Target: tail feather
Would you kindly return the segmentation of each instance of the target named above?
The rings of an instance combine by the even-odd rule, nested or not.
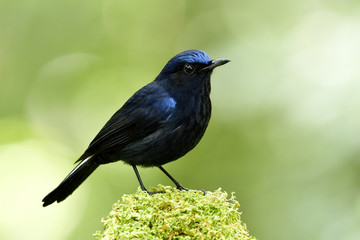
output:
[[[65,199],[74,192],[79,185],[99,166],[98,164],[94,164],[91,158],[92,157],[89,157],[76,166],[60,184],[42,200],[43,202],[43,207],[45,207],[51,204],[56,201],[59,202],[63,201]]]

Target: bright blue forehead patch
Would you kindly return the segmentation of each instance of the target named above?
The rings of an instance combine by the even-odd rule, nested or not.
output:
[[[200,63],[207,64],[212,61],[211,60],[207,54],[203,51],[199,50],[188,50],[181,53],[180,53],[171,59],[170,61],[182,62],[193,63]]]
[[[160,74],[159,78],[164,77],[164,74],[168,74],[178,70],[178,68],[184,64],[185,63],[194,63],[207,64],[211,63],[211,59],[209,57],[204,51],[198,50],[189,50],[182,52],[173,57],[165,66]]]

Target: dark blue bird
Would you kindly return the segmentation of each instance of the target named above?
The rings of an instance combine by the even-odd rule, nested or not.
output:
[[[211,115],[210,86],[210,77],[214,68],[229,62],[228,59],[211,60],[204,51],[196,50],[188,50],[177,55],[168,62],[155,80],[139,90],[114,114],[96,136],[82,156],[76,162],[80,162],[59,185],[43,199],[43,206],[62,201],[67,197],[100,165],[121,160],[133,167],[142,189],[150,194],[146,189],[141,179],[136,166],[152,167],[156,166],[162,171],[174,182],[178,189],[187,190],[168,173],[162,166],[183,156],[197,145],[206,130]]]

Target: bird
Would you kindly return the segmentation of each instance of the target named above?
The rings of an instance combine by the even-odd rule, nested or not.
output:
[[[210,120],[211,110],[210,90],[211,90],[210,78],[214,69],[231,61],[224,58],[211,60],[207,53],[201,50],[192,49],[180,53],[170,59],[155,79],[136,92],[125,103],[107,122],[91,142],[85,151],[76,162],[76,166],[54,190],[44,197],[42,201],[44,207],[56,202],[61,202],[74,192],[87,178],[94,171],[101,165],[121,160],[132,167],[142,190],[150,194],[163,192],[150,192],[145,187],[136,166],[147,167],[157,167],[181,190],[188,190],[177,181],[164,169],[162,165],[178,159],[183,156],[195,147],[203,136]]]

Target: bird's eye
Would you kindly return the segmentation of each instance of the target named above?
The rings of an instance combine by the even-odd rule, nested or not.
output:
[[[189,74],[193,73],[195,71],[195,67],[193,65],[189,64],[185,64],[184,67],[184,71]]]

